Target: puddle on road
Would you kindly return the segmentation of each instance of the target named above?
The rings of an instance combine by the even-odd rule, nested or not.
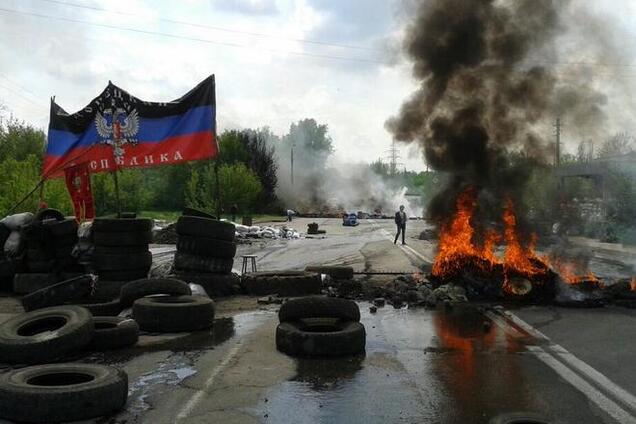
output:
[[[374,315],[368,314],[368,304],[361,304],[362,320],[367,332],[367,347],[365,355],[340,359],[296,358],[297,374],[293,379],[269,390],[258,405],[249,412],[264,418],[264,422],[287,423],[344,422],[353,423],[396,422],[481,422],[470,420],[490,412],[487,406],[491,400],[496,399],[495,411],[531,404],[529,400],[510,386],[524,387],[517,353],[524,351],[524,346],[517,340],[509,336],[474,307],[459,307],[449,311],[430,311],[422,309],[396,310],[386,307]],[[511,389],[520,402],[512,401],[507,394]]]

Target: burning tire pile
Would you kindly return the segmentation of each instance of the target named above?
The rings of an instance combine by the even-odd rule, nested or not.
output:
[[[128,347],[137,343],[140,331],[153,332],[189,332],[213,327],[214,305],[210,298],[191,295],[190,287],[185,282],[172,279],[143,279],[130,282],[122,286],[118,299],[112,302],[118,306],[108,311],[115,315],[124,308],[132,306],[132,319],[118,316],[101,316],[81,305],[91,293],[94,280],[92,276],[86,275],[41,289],[22,298],[23,305],[28,312],[16,316],[0,324],[0,363],[29,366],[9,371],[0,377],[0,417],[25,422],[73,421],[112,414],[125,406],[128,393],[127,375],[123,371],[108,366],[77,363],[64,363],[46,364],[93,351],[103,351]],[[93,308],[94,312],[101,312],[100,308]],[[76,303],[73,305],[61,305],[61,303]]]

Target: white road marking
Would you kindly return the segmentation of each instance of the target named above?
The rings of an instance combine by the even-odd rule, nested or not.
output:
[[[582,393],[592,402],[621,424],[636,424],[636,418],[595,388],[585,380],[550,354],[546,352],[538,346],[528,346],[528,348],[538,359],[551,368],[565,380]]]
[[[432,263],[432,262],[431,258],[428,258],[424,256],[409,246],[407,245],[398,244],[400,245],[396,245],[408,254],[409,252],[425,262]],[[391,234],[385,229],[380,227],[379,231],[384,234],[384,235],[389,241],[393,241],[395,240],[391,238]],[[375,221],[371,221],[372,224],[377,227],[377,225]]]
[[[213,384],[216,378],[229,364],[239,352],[241,345],[240,343],[232,348],[220,364],[216,367],[214,369],[204,384],[203,387],[194,394],[179,412],[176,417],[176,423],[188,417],[197,405],[202,399]]]
[[[626,410],[636,411],[636,397],[572,354],[560,345],[552,343],[548,337],[509,311],[505,311],[502,315],[534,338],[546,340],[550,344],[545,348],[538,346],[527,346],[528,350],[535,356],[583,394],[591,401],[620,423],[636,423],[636,417]],[[485,314],[505,331],[514,336],[513,331],[518,338],[522,334],[502,318],[491,312]],[[606,394],[623,404],[623,406],[611,399]]]

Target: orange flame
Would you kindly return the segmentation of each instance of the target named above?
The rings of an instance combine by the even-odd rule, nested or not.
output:
[[[496,266],[503,266],[504,290],[509,290],[508,277],[512,275],[522,276],[529,279],[546,275],[551,266],[570,284],[588,282],[602,287],[603,283],[591,272],[582,277],[577,275],[575,265],[556,260],[551,263],[548,258],[537,255],[535,249],[537,242],[537,234],[532,234],[531,239],[524,244],[519,236],[513,202],[510,198],[506,200],[502,217],[504,228],[502,236],[494,229],[485,230],[483,245],[477,245],[473,240],[476,232],[471,222],[477,205],[475,189],[470,188],[459,195],[456,204],[456,211],[451,221],[442,227],[438,247],[438,251],[431,273],[437,277],[452,277],[467,267],[484,272],[490,272]],[[499,258],[494,250],[502,239],[506,245],[503,258]]]
[[[630,287],[631,291],[632,291],[636,292],[636,277],[633,277],[631,280]]]

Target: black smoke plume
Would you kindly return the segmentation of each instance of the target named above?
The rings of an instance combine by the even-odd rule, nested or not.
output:
[[[413,23],[407,28],[404,46],[406,54],[413,64],[413,75],[422,85],[402,106],[398,115],[388,120],[386,126],[397,141],[421,143],[427,163],[434,169],[448,173],[450,184],[429,203],[429,218],[440,224],[452,216],[457,195],[469,186],[476,188],[479,194],[479,212],[484,220],[500,217],[505,198],[511,198],[516,202],[534,165],[551,161],[553,149],[551,124],[557,116],[566,117],[572,125],[593,126],[603,120],[604,97],[576,81],[564,81],[551,65],[556,61],[555,38],[566,30],[560,18],[569,0],[419,0]]]

